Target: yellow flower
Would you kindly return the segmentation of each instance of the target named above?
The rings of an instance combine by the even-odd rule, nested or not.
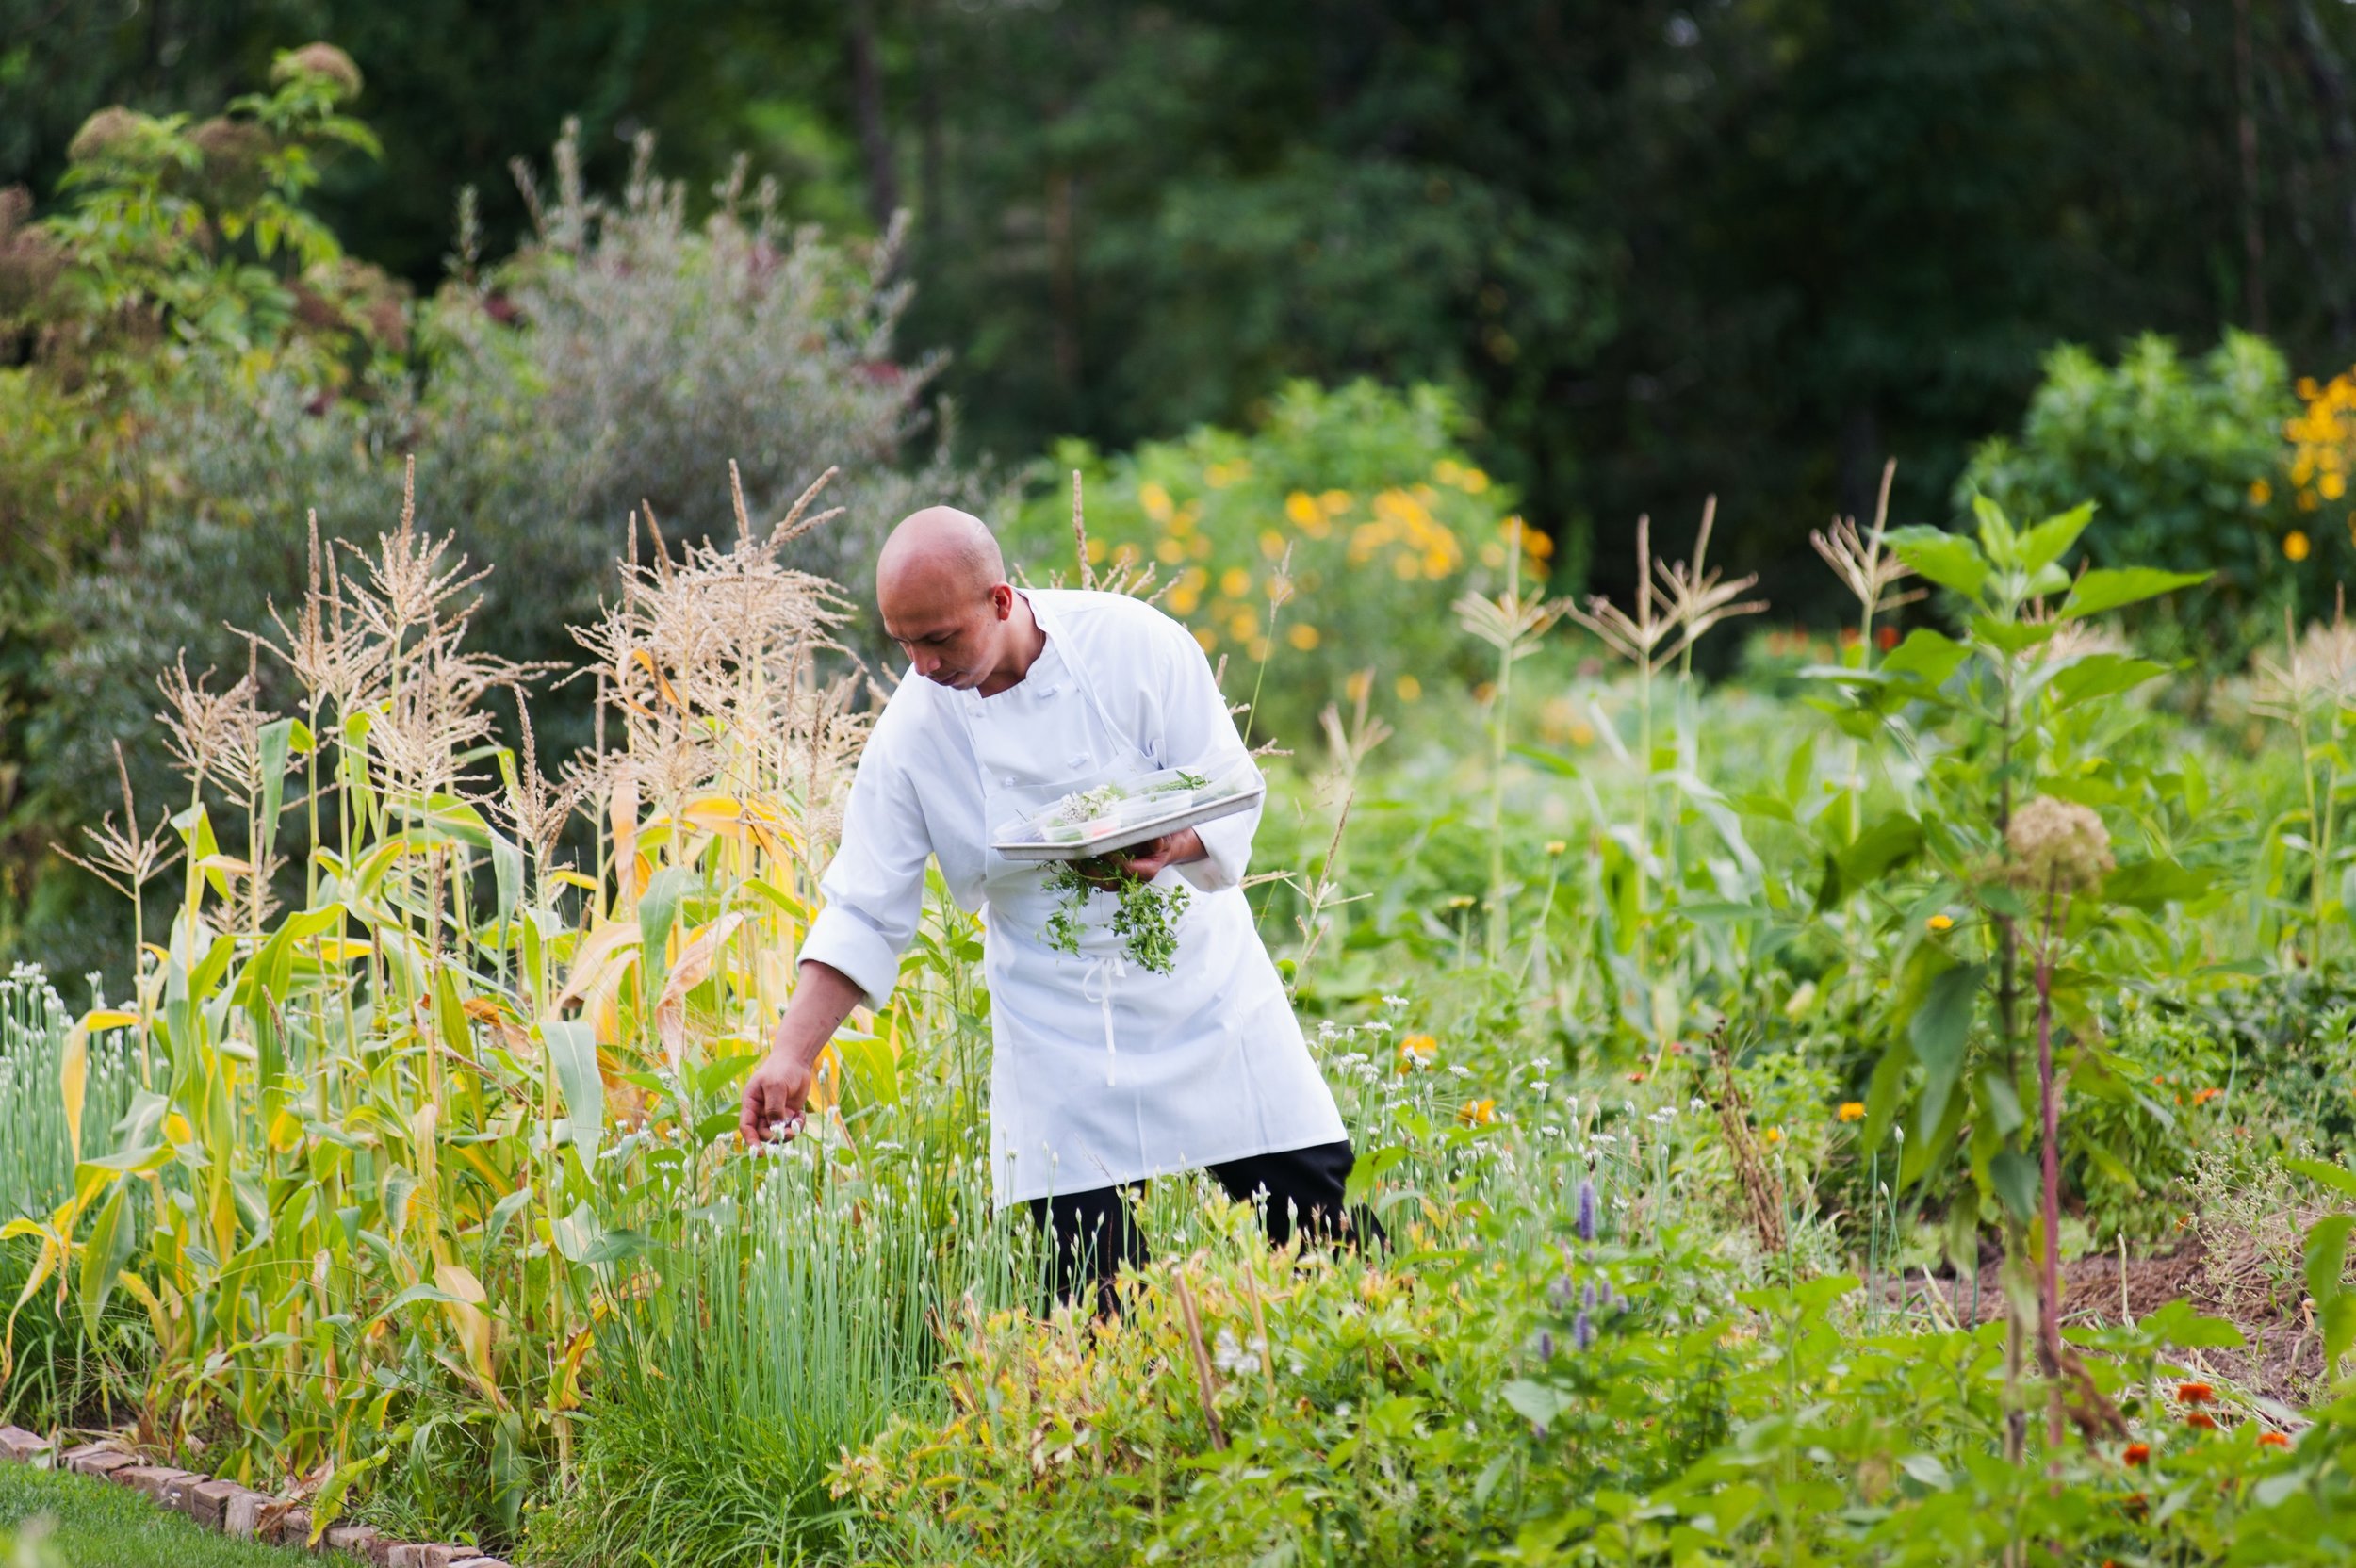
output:
[[[1464,469],[1456,482],[1465,493],[1477,495],[1485,492],[1490,486],[1490,479],[1483,471],[1476,467]]]
[[[1283,555],[1286,543],[1280,533],[1272,530],[1263,531],[1259,536],[1259,547],[1264,557],[1270,561],[1276,561]]]
[[[1194,636],[1206,654],[1217,651],[1219,640],[1217,630],[1207,627],[1200,627],[1193,629]]]
[[[1104,539],[1100,536],[1090,536],[1088,542],[1087,553],[1090,564],[1100,564],[1104,562],[1107,547]]]
[[[1764,1131],[1763,1138],[1770,1147],[1782,1141],[1783,1135],[1779,1127],[1770,1127]]]
[[[1320,633],[1313,624],[1297,623],[1287,631],[1286,640],[1296,649],[1305,652],[1315,649],[1320,643]]]
[[[1286,497],[1285,514],[1296,525],[1305,528],[1320,520],[1320,514],[1316,498],[1304,491],[1293,491]]]
[[[1458,1113],[1458,1119],[1466,1125],[1476,1127],[1493,1124],[1497,1119],[1495,1101],[1491,1099],[1483,1099],[1467,1102]]]
[[[1952,917],[1943,913],[1938,913],[1928,918],[1926,924],[1931,931],[1941,932],[1951,929],[1955,924]]]
[[[2316,482],[2316,488],[2325,500],[2336,500],[2346,494],[2346,480],[2343,473],[2336,471],[2327,471],[2319,476]]]
[[[1558,839],[1547,841],[1544,846],[1544,851],[1548,857],[1560,856],[1567,850],[1567,841]]]
[[[1351,674],[1346,681],[1346,694],[1352,703],[1365,701],[1371,691],[1372,670],[1362,669]]]
[[[1401,580],[1413,580],[1422,575],[1423,567],[1417,556],[1409,552],[1401,552],[1394,558],[1394,572]]]
[[[1405,701],[1412,702],[1419,700],[1422,694],[1422,688],[1419,680],[1412,675],[1401,675],[1395,680],[1395,690],[1399,698]]]
[[[2286,534],[2282,542],[2282,549],[2286,558],[2295,563],[2302,562],[2308,558],[2311,552],[2311,541],[2305,532],[2295,530]]]
[[[1838,1119],[1842,1122],[1853,1122],[1862,1119],[1867,1112],[1863,1102],[1854,1102],[1841,1103],[1837,1112]]]
[[[1433,466],[1432,477],[1445,483],[1454,484],[1464,472],[1464,468],[1452,460],[1444,457]]]
[[[2251,482],[2248,491],[2248,498],[2251,505],[2263,507],[2270,503],[2272,497],[2271,484],[2266,480],[2262,478]]]
[[[1231,566],[1222,573],[1219,581],[1220,591],[1228,596],[1238,598],[1248,593],[1252,581],[1251,573],[1239,566]]]
[[[1188,540],[1188,553],[1197,560],[1207,559],[1213,552],[1213,542],[1209,535],[1197,533]]]
[[[1167,489],[1158,482],[1149,481],[1140,486],[1138,492],[1139,504],[1149,516],[1157,522],[1167,522],[1171,515],[1173,508],[1170,496]]]
[[[1198,590],[1182,582],[1171,590],[1169,601],[1172,612],[1182,617],[1192,613],[1199,608],[1200,598]]]
[[[1399,1071],[1406,1072],[1431,1065],[1437,1059],[1437,1040],[1430,1034],[1413,1034],[1402,1038],[1399,1047]]]
[[[1226,621],[1228,632],[1240,642],[1248,642],[1257,636],[1259,629],[1255,612],[1249,608],[1237,609]]]
[[[1177,564],[1185,559],[1185,547],[1181,541],[1172,537],[1165,537],[1156,543],[1154,549],[1155,558],[1166,564]]]
[[[1592,743],[1595,738],[1595,733],[1592,727],[1584,722],[1575,720],[1569,727],[1569,737],[1575,745],[1583,747]]]
[[[1349,510],[1353,504],[1353,498],[1349,492],[1337,489],[1331,489],[1322,493],[1318,498],[1319,507],[1329,515],[1336,515]]]

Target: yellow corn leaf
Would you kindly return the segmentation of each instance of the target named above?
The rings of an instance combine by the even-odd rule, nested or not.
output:
[[[580,1403],[579,1378],[581,1365],[588,1350],[594,1342],[595,1327],[583,1327],[573,1335],[561,1358],[551,1381],[549,1407],[553,1412],[576,1408]]]
[[[637,860],[638,792],[635,779],[626,776],[615,780],[608,808],[614,841],[614,864],[618,868],[631,868]],[[635,890],[629,886],[627,874],[616,874],[624,898],[635,898]]]
[[[164,1126],[167,1140],[173,1145],[187,1145],[194,1140],[194,1129],[183,1113],[175,1110],[168,1113],[165,1119]]]
[[[594,893],[601,891],[601,886],[596,878],[567,868],[548,873],[550,879],[576,887]]]
[[[661,696],[683,714],[687,710],[687,706],[662,672],[649,650],[641,648],[632,651],[632,659],[646,669],[653,679]]]
[[[441,1303],[458,1338],[481,1393],[505,1409],[507,1403],[499,1395],[491,1358],[493,1324],[484,1309],[488,1296],[477,1276],[464,1265],[445,1261],[435,1266],[434,1282],[437,1287],[458,1300]]]
[[[78,1165],[81,1152],[82,1124],[89,1073],[89,1021],[87,1018],[67,1031],[60,1056],[59,1077],[65,1121],[74,1158]]]
[[[87,1013],[80,1021],[78,1027],[91,1034],[136,1026],[139,1021],[139,1014],[131,1010],[117,1008],[101,1008]]]
[[[746,918],[740,911],[729,911],[691,933],[669,970],[655,1009],[656,1029],[673,1071],[678,1071],[683,1060],[686,1037],[684,1011],[687,993],[710,976],[718,955]]]
[[[269,1132],[270,1146],[274,1152],[284,1154],[291,1152],[301,1145],[303,1137],[303,1123],[290,1111],[282,1107],[272,1119]]]
[[[584,1016],[591,1020],[600,1040],[611,1043],[617,1030],[617,999],[622,978],[638,960],[642,928],[633,921],[615,921],[594,927],[577,950],[570,973],[554,1004],[560,1009],[577,1003],[584,1004]]]
[[[331,936],[319,939],[315,947],[322,962],[336,963],[346,962],[357,957],[365,957],[374,951],[373,944],[368,940]]]

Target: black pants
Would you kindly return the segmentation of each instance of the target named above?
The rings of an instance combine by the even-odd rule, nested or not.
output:
[[[1345,1187],[1355,1159],[1347,1139],[1326,1144],[1246,1157],[1205,1168],[1234,1200],[1258,1202],[1270,1244],[1284,1246],[1299,1230],[1317,1241],[1381,1240],[1381,1230],[1370,1214],[1350,1215],[1345,1204]],[[1055,1252],[1055,1289],[1059,1300],[1073,1301],[1085,1282],[1095,1286],[1100,1313],[1109,1315],[1116,1306],[1112,1284],[1122,1264],[1140,1267],[1148,1258],[1143,1237],[1129,1208],[1142,1190],[1141,1182],[1029,1200],[1034,1219],[1051,1228]]]

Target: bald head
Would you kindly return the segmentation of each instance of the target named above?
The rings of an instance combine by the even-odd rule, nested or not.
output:
[[[913,672],[942,685],[991,694],[1020,678],[1036,651],[1037,631],[1027,608],[1006,580],[1003,558],[994,537],[980,519],[955,508],[937,505],[909,514],[894,528],[877,560],[875,576],[878,611],[886,631],[908,655]]]
[[[894,528],[878,557],[876,571],[877,598],[889,620],[892,600],[914,594],[928,597],[937,595],[982,596],[1006,580],[1003,558],[994,536],[979,518],[950,506],[934,506],[910,514]]]

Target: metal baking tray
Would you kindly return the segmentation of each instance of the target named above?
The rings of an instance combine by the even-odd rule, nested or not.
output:
[[[1069,842],[1049,841],[1039,838],[993,839],[990,848],[1011,860],[1044,862],[1093,858],[1139,844],[1166,834],[1237,814],[1259,806],[1266,796],[1265,782],[1244,792],[1203,803],[1192,803],[1167,813],[1118,826],[1098,837]]]

